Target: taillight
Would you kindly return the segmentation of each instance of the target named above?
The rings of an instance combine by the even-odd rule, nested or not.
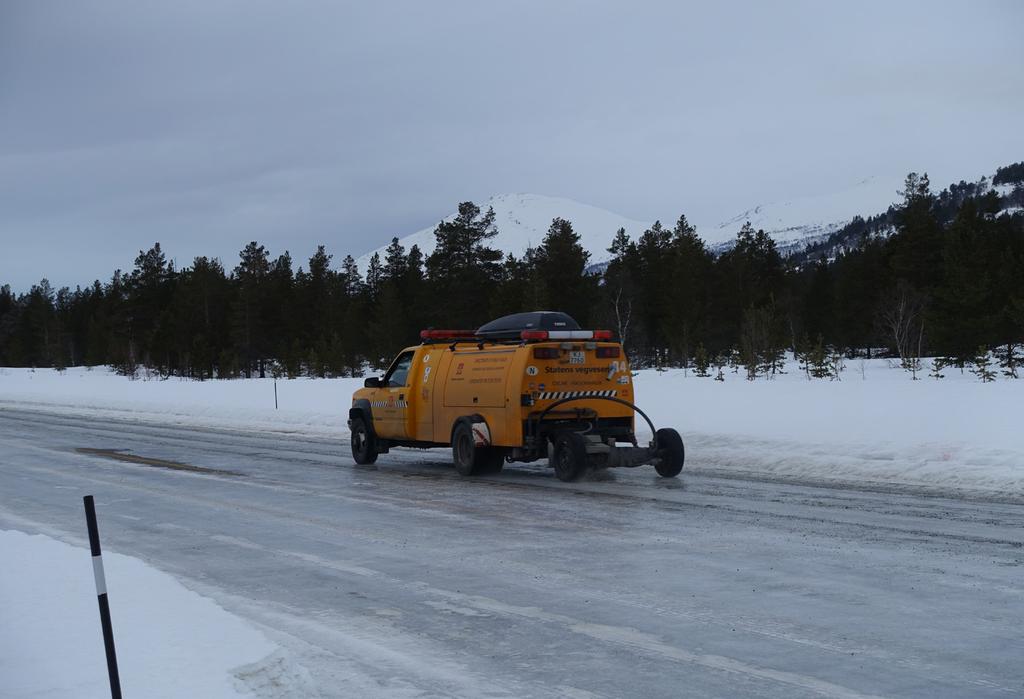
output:
[[[608,330],[594,330],[593,333],[593,340],[611,340],[613,336],[612,331]]]
[[[535,347],[533,350],[533,355],[535,359],[558,359],[560,356],[560,349],[556,347]]]
[[[521,333],[521,340],[546,340],[550,337],[548,331],[544,330],[523,330]]]
[[[596,350],[596,357],[601,358],[618,358],[620,355],[620,347],[598,347]]]

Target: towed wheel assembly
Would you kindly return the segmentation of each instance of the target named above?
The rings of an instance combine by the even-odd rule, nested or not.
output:
[[[614,396],[594,395],[572,395],[556,400],[540,411],[530,415],[526,429],[527,444],[535,444],[543,419],[556,408],[577,401],[607,401],[627,406],[644,419],[655,438],[649,447],[638,447],[634,436],[632,448],[617,446],[612,439],[605,440],[604,436],[591,434],[589,428],[582,433],[566,429],[553,435],[549,461],[561,481],[572,481],[579,477],[591,462],[598,467],[635,467],[652,463],[661,477],[675,477],[682,471],[685,455],[682,439],[676,429],[664,428],[655,430],[653,422],[642,410],[630,402]],[[577,410],[577,420],[582,416]]]
[[[657,429],[656,436],[657,450],[654,463],[657,473],[663,477],[675,477],[680,473],[684,465],[685,453],[684,445],[680,435],[675,429],[667,428]]]
[[[598,441],[588,441],[582,434],[567,430],[554,435],[549,461],[559,479],[568,482],[578,479],[592,465],[599,467],[635,467],[647,464],[653,464],[659,476],[669,478],[678,476],[684,466],[685,454],[683,442],[678,432],[670,428],[663,428],[656,431],[656,438],[651,447],[620,447],[610,448]]]

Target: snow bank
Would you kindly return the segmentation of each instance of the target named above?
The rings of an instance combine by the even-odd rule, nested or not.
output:
[[[275,381],[271,379],[245,379],[203,382],[174,378],[128,379],[100,367],[92,369],[75,368],[65,371],[0,368],[0,404],[15,403],[23,407],[36,407],[58,412],[138,419],[185,426],[208,426],[335,435],[347,435],[346,419],[352,392],[363,384],[363,379],[312,379],[278,380],[276,389],[279,409],[275,410]]]
[[[925,377],[915,382],[903,369],[889,367],[887,360],[865,361],[863,378],[858,362],[850,362],[842,381],[808,380],[794,367],[774,380],[747,381],[728,371],[724,382],[684,375],[684,371],[642,372],[635,378],[637,401],[657,425],[676,425],[687,441],[687,466],[750,473],[809,478],[931,486],[946,489],[981,489],[1016,496],[1024,496],[1024,430],[1020,430],[1020,408],[1024,403],[1024,380],[1004,380],[983,384],[972,375],[949,367],[943,380]]]
[[[911,380],[909,374],[883,360],[861,361],[850,361],[841,381],[808,380],[795,367],[773,380],[748,381],[727,370],[724,383],[679,370],[638,372],[635,378],[637,403],[659,425],[679,428],[687,444],[687,467],[761,475],[934,486],[945,489],[977,489],[1024,497],[1024,431],[1019,428],[1020,406],[1024,405],[1024,379],[981,383],[971,374],[947,367],[946,378]],[[346,418],[351,395],[363,379],[278,380],[279,411],[274,409],[274,381],[267,379],[198,382],[179,380],[129,380],[102,369],[74,369],[61,373],[49,370],[0,369],[0,408],[5,405],[196,426],[216,426],[328,436],[342,440],[347,438]]]
[[[285,656],[254,627],[225,611],[210,600],[188,590],[172,578],[131,557],[104,552],[104,558],[121,682],[125,697],[205,697],[210,698],[254,696],[246,689],[266,673],[288,664]],[[0,665],[4,696],[52,698],[109,697],[109,688],[89,549],[74,547],[44,536],[0,530],[0,551],[6,572],[0,576],[0,597],[3,601]]]

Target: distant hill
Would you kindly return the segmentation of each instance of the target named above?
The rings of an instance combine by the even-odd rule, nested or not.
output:
[[[735,235],[747,220],[757,229],[763,229],[775,240],[781,253],[800,261],[832,257],[847,247],[854,246],[864,235],[883,236],[893,231],[895,210],[904,175],[870,176],[851,186],[821,196],[801,197],[755,205],[714,223],[696,221],[698,233],[717,255],[730,249]],[[483,210],[494,207],[498,233],[491,246],[520,257],[528,248],[541,243],[553,218],[560,217],[569,220],[582,239],[582,246],[591,253],[591,262],[595,269],[603,268],[610,256],[607,250],[616,231],[623,227],[634,240],[654,222],[630,219],[605,209],[564,198],[525,193],[496,195],[479,204]],[[1024,205],[1024,162],[998,169],[995,175],[970,183],[962,181],[949,186],[938,195],[939,216],[951,215],[966,197],[992,190],[999,199],[1000,210],[1015,211]],[[399,239],[407,251],[415,243],[426,256],[434,249],[434,225]],[[360,256],[356,261],[364,271],[374,251],[384,256],[385,245]],[[670,228],[674,219],[661,221]],[[454,213],[444,219],[453,220]]]
[[[968,198],[988,195],[990,199],[990,211],[991,215],[1010,214],[1024,211],[1024,162],[999,168],[991,178],[983,177],[973,182],[960,181],[937,192],[934,210],[939,222],[944,225],[951,222],[962,203]],[[846,250],[855,248],[866,238],[887,237],[896,231],[897,211],[893,205],[882,211],[877,211],[872,215],[858,215],[840,228],[824,236],[806,239],[799,247],[788,251],[790,258],[797,264],[825,259],[833,259]]]
[[[872,176],[864,179],[852,186],[820,196],[795,198],[756,206],[742,212],[711,228],[697,228],[715,252],[720,253],[732,247],[733,239],[744,223],[749,221],[755,229],[762,229],[774,239],[783,255],[787,255],[803,249],[806,245],[824,240],[844,227],[856,216],[883,210],[898,199],[897,193],[903,181],[902,176]]]
[[[560,217],[571,222],[575,231],[582,237],[582,246],[591,253],[591,263],[598,264],[606,262],[610,257],[607,250],[617,229],[624,228],[633,238],[638,236],[652,223],[633,220],[603,209],[564,198],[523,193],[495,195],[485,202],[476,202],[484,211],[493,206],[498,234],[489,244],[493,247],[520,257],[530,246],[540,246],[553,218]],[[435,247],[434,230],[435,225],[399,239],[407,251],[415,243],[426,257]],[[372,255],[377,251],[383,258],[386,245],[357,258],[360,268],[365,269]],[[454,220],[454,213],[443,220]]]

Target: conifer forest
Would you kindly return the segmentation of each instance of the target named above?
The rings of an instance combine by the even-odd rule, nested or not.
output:
[[[493,214],[469,202],[459,204],[457,217],[436,226],[436,249],[427,256],[416,245],[406,250],[397,240],[361,270],[353,258],[320,246],[309,260],[293,260],[287,251],[270,251],[257,241],[246,244],[235,261],[197,257],[187,266],[176,269],[159,243],[138,253],[133,268],[81,287],[54,289],[46,279],[22,293],[0,287],[0,365],[50,367],[110,365],[131,376],[143,368],[164,375],[200,379],[260,376],[352,376],[385,366],[400,348],[417,342],[421,328],[474,328],[495,317],[524,310],[565,310],[585,327],[611,329],[622,339],[634,366],[687,366],[704,375],[727,362],[745,367],[749,378],[772,374],[789,354],[818,366],[856,356],[890,356],[915,369],[921,357],[940,357],[945,364],[973,363],[990,354],[1008,375],[1016,375],[1024,332],[1024,162],[998,171],[1010,194],[964,184],[933,194],[926,175],[908,174],[899,204],[877,218],[855,219],[828,242],[784,258],[769,235],[744,224],[727,250],[715,255],[684,215],[670,225],[655,224],[634,239],[623,230],[608,232],[609,264],[593,265],[570,221],[555,217],[542,244],[518,258],[490,246],[495,233]]]

